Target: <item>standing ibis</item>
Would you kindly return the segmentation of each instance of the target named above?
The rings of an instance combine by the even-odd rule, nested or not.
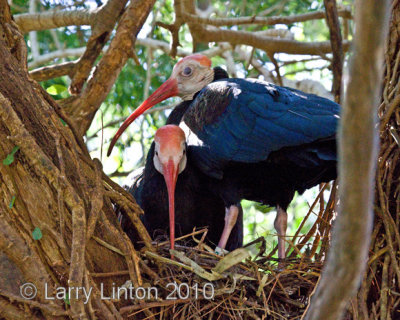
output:
[[[143,221],[146,228],[152,237],[160,230],[165,231],[169,225],[171,246],[173,250],[175,236],[180,236],[191,233],[194,227],[208,227],[206,242],[211,245],[217,245],[224,227],[224,202],[210,190],[209,185],[210,178],[201,172],[193,163],[190,152],[187,152],[184,132],[177,125],[166,125],[157,130],[153,143],[148,153],[144,170],[140,180],[131,186],[130,191],[144,211]],[[227,244],[226,249],[230,251],[242,246],[243,240],[242,210],[239,206],[239,217]],[[136,239],[127,225],[124,229],[130,237]]]
[[[285,257],[285,237],[287,222],[286,210],[296,191],[301,192],[322,182],[326,182],[336,178],[336,131],[340,109],[339,105],[325,98],[292,89],[253,79],[223,79],[211,83],[211,61],[204,56],[195,55],[184,58],[175,65],[171,77],[132,113],[118,131],[111,144],[109,153],[116,140],[132,121],[152,106],[172,96],[179,96],[190,103],[182,119],[180,126],[186,130],[189,145],[194,163],[203,173],[217,181],[213,186],[213,192],[223,199],[227,212],[225,226],[220,241],[222,245],[227,242],[238,212],[238,205],[243,198],[260,202],[277,207],[277,215],[274,224],[278,234],[278,255],[281,260]]]

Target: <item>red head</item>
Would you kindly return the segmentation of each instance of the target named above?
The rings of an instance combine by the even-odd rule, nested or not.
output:
[[[186,143],[185,134],[182,129],[175,125],[166,125],[157,130],[154,140],[155,144],[154,156],[153,160],[156,170],[162,174],[163,174],[166,184],[168,192],[169,208],[170,232],[171,249],[174,249],[175,233],[175,187],[179,172],[180,173],[185,169],[186,163]]]
[[[153,106],[173,96],[179,96],[184,100],[188,100],[192,99],[194,95],[207,85],[212,82],[214,75],[214,71],[211,67],[211,60],[206,56],[199,54],[195,54],[182,58],[174,67],[172,73],[169,79],[165,82],[146,100],[125,120],[111,142],[107,154],[109,156],[113,147],[120,136],[133,121],[144,112]]]

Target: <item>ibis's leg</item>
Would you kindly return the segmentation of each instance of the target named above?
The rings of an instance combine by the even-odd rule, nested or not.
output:
[[[225,209],[225,222],[223,231],[217,247],[216,247],[215,251],[217,254],[221,254],[225,248],[229,238],[231,232],[236,223],[239,212],[239,208],[235,205],[231,205],[230,207]]]
[[[285,248],[285,240],[287,225],[287,212],[281,208],[282,207],[277,206],[277,214],[274,222],[274,226],[277,232],[278,236],[278,255],[279,259],[283,259],[286,257]]]

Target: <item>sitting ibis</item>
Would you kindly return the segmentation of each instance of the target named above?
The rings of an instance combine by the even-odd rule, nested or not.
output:
[[[203,227],[208,226],[206,241],[209,245],[217,245],[224,227],[224,202],[209,189],[209,177],[201,172],[193,163],[191,153],[187,151],[184,131],[176,125],[166,125],[157,130],[146,160],[146,164],[142,175],[128,188],[144,211],[143,222],[152,238],[159,231],[165,231],[169,225],[171,246],[173,250],[175,238],[192,232],[194,227]],[[243,240],[242,210],[239,206],[239,217],[227,244],[226,249],[230,251],[242,246]],[[129,224],[122,223],[123,228],[131,239],[137,240],[135,236],[131,231]]]
[[[287,222],[286,210],[296,191],[301,192],[322,182],[326,182],[336,178],[336,132],[340,109],[339,105],[325,98],[254,79],[224,79],[211,82],[212,74],[211,62],[206,56],[195,55],[183,58],[175,65],[171,77],[132,113],[118,131],[110,146],[109,152],[117,139],[130,123],[152,106],[172,96],[179,96],[189,104],[180,124],[187,133],[187,141],[195,165],[206,175],[218,182],[213,185],[212,191],[223,200],[227,210],[226,223],[219,243],[226,243],[238,213],[238,205],[242,199],[254,200],[277,207],[277,214],[274,224],[278,234],[278,255],[281,259],[285,257],[285,245],[284,240]]]

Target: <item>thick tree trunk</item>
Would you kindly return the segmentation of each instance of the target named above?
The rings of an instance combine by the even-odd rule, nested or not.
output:
[[[374,222],[372,234],[370,238],[369,256],[366,262],[366,269],[357,296],[347,303],[347,313],[345,319],[400,319],[400,265],[399,261],[400,243],[400,109],[400,51],[400,5],[399,1],[393,1],[390,16],[390,24],[386,47],[383,83],[383,88],[380,92],[381,96],[378,110],[381,148],[378,157],[375,190]],[[309,313],[310,319],[328,319],[331,314],[329,308],[334,306],[335,302],[342,300],[344,291],[339,289],[337,297],[330,299],[324,310],[316,307]],[[329,295],[330,287],[333,283],[335,286],[348,276],[347,272],[339,276],[325,279],[325,286],[316,291],[314,296],[315,302],[319,302],[323,299],[323,295]],[[358,265],[350,264],[346,259],[343,264],[354,270],[358,268],[365,263],[361,261]],[[366,186],[358,184],[349,186],[349,191],[344,194],[348,197],[352,190]],[[357,206],[355,214],[360,224],[364,221],[358,216],[362,206]],[[358,68],[357,72],[361,73],[365,71],[365,63]],[[349,116],[356,122],[356,115],[350,112]],[[347,252],[351,252],[348,247],[343,248]],[[361,107],[360,99],[355,102]],[[355,134],[360,135],[359,127]],[[338,271],[337,265],[332,272]],[[377,86],[376,82],[371,86]],[[346,283],[351,284],[350,279]]]
[[[323,272],[316,291],[311,301],[310,309],[305,318],[309,320],[331,320],[340,319],[350,298],[355,294],[364,271],[368,252],[373,221],[373,211],[374,181],[378,151],[377,110],[381,88],[380,83],[382,76],[383,49],[387,33],[389,0],[378,3],[374,0],[356,1],[356,31],[353,43],[353,53],[349,69],[349,79],[344,100],[339,129],[339,141],[338,145],[339,155],[339,209],[333,232],[332,246],[326,259]]]
[[[375,196],[375,218],[371,241],[368,268],[363,280],[358,296],[353,302],[359,306],[355,313],[362,319],[400,319],[400,264],[399,258],[400,246],[400,126],[400,33],[400,3],[396,0],[392,2],[389,32],[386,48],[382,97],[378,112],[380,119],[380,138],[381,148],[378,159]]]
[[[10,276],[0,278],[0,316],[10,319],[20,319],[25,309],[26,318],[63,316],[84,319],[96,309],[96,315],[99,319],[117,317],[114,303],[100,299],[99,283],[90,274],[127,270],[132,281],[137,284],[141,281],[137,272],[139,260],[131,243],[121,230],[114,213],[110,198],[128,212],[143,241],[150,247],[149,237],[137,216],[141,211],[130,196],[103,174],[100,162],[91,159],[81,137],[59,107],[37,83],[29,78],[26,67],[26,46],[9,14],[6,2],[0,2],[0,31],[4,36],[0,41],[0,159],[5,162],[0,164],[0,274]],[[68,302],[47,299],[46,294],[54,296],[56,287],[94,287],[96,291],[87,305],[83,304],[84,299],[75,299],[71,295]],[[21,299],[20,284],[31,282],[37,289],[36,299],[32,300]],[[101,278],[107,293],[113,284],[122,285],[124,278]],[[31,308],[24,308],[22,303],[27,303]],[[26,293],[31,294],[33,290],[28,288]]]

